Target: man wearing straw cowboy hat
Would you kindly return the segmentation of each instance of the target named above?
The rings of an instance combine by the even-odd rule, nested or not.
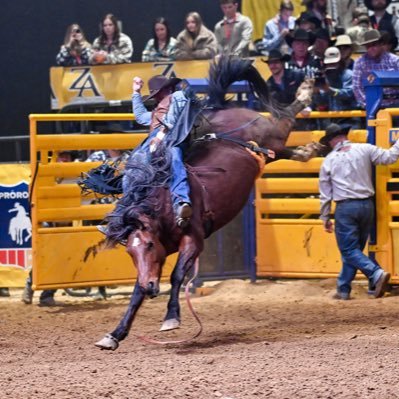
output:
[[[371,72],[376,71],[399,71],[399,57],[393,54],[386,52],[382,44],[380,31],[373,29],[364,33],[364,41],[360,44],[366,46],[366,53],[357,59],[355,62],[353,70],[353,87],[355,96],[360,105],[364,108],[365,106],[365,93],[363,85],[363,80],[368,77]],[[384,98],[381,105],[383,108],[397,105],[399,102],[399,92],[397,89],[389,88],[384,88]]]
[[[342,268],[337,280],[337,291],[333,299],[350,300],[351,284],[358,270],[365,274],[369,281],[369,288],[373,291],[376,298],[383,296],[391,274],[386,272],[376,263],[362,253],[370,234],[373,222],[374,208],[373,197],[375,193],[372,181],[372,165],[382,164],[386,165],[396,162],[399,158],[399,140],[389,149],[383,149],[367,143],[359,144],[348,141],[348,133],[351,127],[332,123],[326,129],[326,133],[319,142],[332,150],[323,161],[319,176],[319,184],[321,207],[321,219],[326,232],[332,233],[334,229],[330,216],[332,200],[336,202],[335,216],[335,236],[342,258]]]

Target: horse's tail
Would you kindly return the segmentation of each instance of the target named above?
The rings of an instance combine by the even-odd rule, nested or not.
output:
[[[146,216],[154,219],[162,206],[161,199],[156,195],[160,188],[167,187],[170,176],[170,171],[171,157],[167,148],[163,144],[158,147],[157,151],[148,155],[147,151],[138,150],[133,152],[126,165],[123,183],[124,195],[118,202],[115,208],[107,217],[108,222],[107,229],[107,237],[106,244],[109,248],[115,246],[118,242],[125,241],[132,232],[136,230],[144,227],[141,217]]]
[[[278,105],[272,98],[268,87],[265,81],[259,73],[257,69],[252,65],[252,60],[235,57],[221,56],[218,60],[211,63],[208,80],[209,80],[207,106],[212,106],[218,108],[225,108],[229,102],[225,97],[229,86],[233,83],[237,81],[245,80],[249,83],[252,93],[256,96],[267,111],[271,112],[274,116],[279,117],[285,116],[284,108]]]

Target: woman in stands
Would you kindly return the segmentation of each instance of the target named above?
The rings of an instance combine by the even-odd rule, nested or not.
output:
[[[170,61],[175,59],[176,44],[176,39],[172,37],[168,23],[165,18],[160,17],[155,20],[153,27],[153,37],[148,41],[142,54],[142,62],[166,61]]]
[[[112,14],[107,14],[102,21],[100,31],[100,36],[95,39],[92,48],[93,51],[90,60],[90,64],[109,64],[130,63],[133,52],[133,44],[131,39],[125,34],[120,31],[116,17]]]
[[[209,59],[215,57],[217,50],[217,42],[214,33],[212,32],[203,25],[201,16],[196,12],[191,12],[186,16],[185,23],[186,27],[177,37],[177,42],[176,59],[181,60],[190,60]]]
[[[67,28],[64,40],[64,44],[62,45],[60,50],[56,57],[57,65],[66,66],[88,65],[91,51],[91,45],[86,39],[83,31],[78,24],[72,24]]]

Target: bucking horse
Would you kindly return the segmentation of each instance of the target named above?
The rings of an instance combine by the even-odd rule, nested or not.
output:
[[[291,149],[286,147],[286,142],[295,121],[295,116],[311,102],[312,81],[306,81],[299,87],[296,100],[287,107],[281,107],[273,102],[266,83],[249,60],[223,57],[210,65],[208,92],[192,127],[191,137],[206,137],[198,140],[192,140],[185,158],[189,179],[193,213],[189,227],[182,229],[176,223],[168,184],[170,176],[170,159],[164,146],[160,146],[149,161],[141,162],[139,156],[130,157],[125,168],[124,192],[112,213],[107,216],[106,243],[110,248],[123,241],[137,269],[137,279],[127,311],[116,328],[95,344],[102,349],[116,350],[120,342],[127,337],[136,314],[146,296],[153,297],[159,293],[160,276],[166,256],[178,252],[178,259],[171,275],[171,289],[165,318],[161,330],[170,330],[179,327],[181,321],[179,301],[179,292],[186,275],[193,266],[204,247],[204,240],[234,218],[244,206],[263,165],[253,152],[266,154],[266,162],[273,162],[282,159],[291,159],[305,162],[316,155],[319,149],[316,143]],[[226,96],[229,87],[234,81],[247,81],[260,102],[270,113],[270,117],[264,117],[255,111],[233,106]]]

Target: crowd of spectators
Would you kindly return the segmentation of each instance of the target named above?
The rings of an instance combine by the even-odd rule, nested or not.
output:
[[[322,111],[333,111],[365,109],[365,96],[363,81],[372,71],[399,71],[399,57],[394,53],[398,51],[399,25],[399,18],[386,10],[391,0],[372,0],[364,1],[364,6],[355,8],[352,17],[352,26],[347,29],[338,25],[327,13],[328,0],[304,0],[303,5],[307,8],[295,19],[294,24],[290,21],[295,9],[290,0],[282,0],[277,15],[265,23],[264,38],[256,43],[256,50],[268,57],[267,61],[271,75],[268,81],[269,88],[279,102],[288,103],[294,98],[299,75],[299,83],[306,77],[315,78],[313,102],[309,110]],[[383,106],[397,106],[399,102],[399,90],[385,88]],[[324,129],[329,120],[325,119],[320,121],[308,121],[306,128]],[[340,122],[349,122],[356,127],[360,122],[355,119],[337,121]],[[354,52],[360,53],[353,57]],[[292,72],[297,73],[296,77]]]
[[[215,26],[213,31],[206,27],[199,12],[188,12],[184,22],[184,28],[174,39],[167,21],[163,16],[154,20],[152,37],[146,44],[141,57],[143,62],[211,59],[217,55],[224,54],[246,57],[251,55],[272,56],[268,64],[271,74],[268,84],[276,99],[284,103],[292,100],[297,84],[289,84],[293,81],[299,83],[306,77],[316,78],[315,102],[310,109],[321,111],[365,108],[362,80],[370,70],[398,70],[398,57],[394,54],[398,49],[399,18],[386,10],[392,0],[365,0],[364,5],[353,9],[352,25],[346,29],[338,25],[328,13],[328,0],[302,0],[305,11],[296,14],[292,0],[282,0],[275,16],[265,22],[263,39],[253,41],[253,25],[250,19],[238,12],[238,0],[219,0],[223,17]],[[82,28],[76,23],[68,27],[63,44],[57,57],[57,64],[65,66],[92,64],[130,63],[133,52],[133,41],[122,32],[117,17],[108,13],[102,20],[100,34],[91,45],[86,39]],[[398,96],[394,90],[387,90],[390,106]],[[363,54],[354,61],[353,53]]]

